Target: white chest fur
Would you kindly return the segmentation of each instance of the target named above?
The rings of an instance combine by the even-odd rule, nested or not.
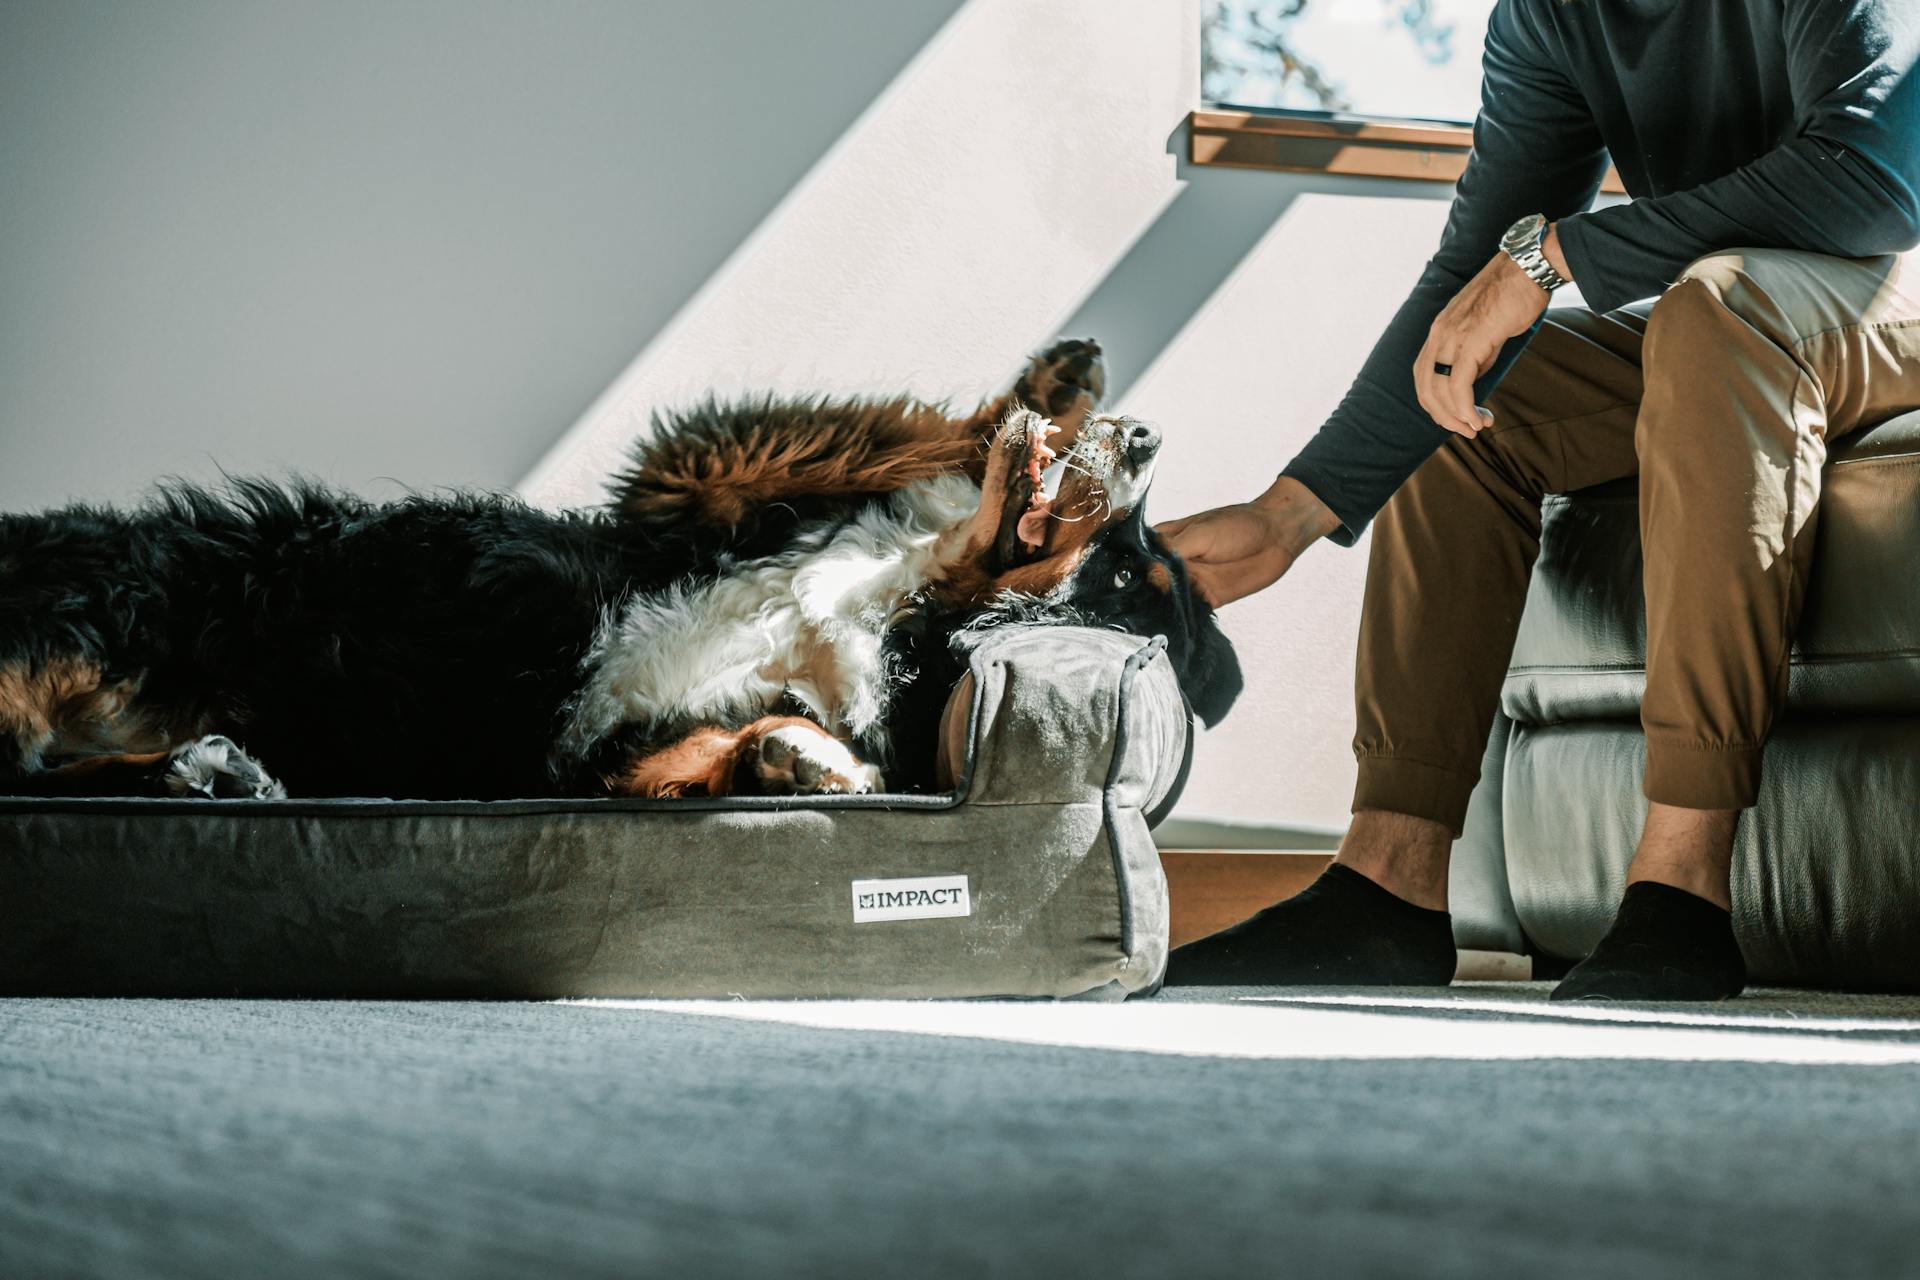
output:
[[[854,735],[878,734],[887,689],[880,649],[888,617],[905,597],[929,581],[959,547],[958,526],[979,507],[979,489],[964,477],[943,477],[904,490],[849,522],[802,531],[788,551],[738,564],[711,581],[690,582],[632,598],[604,621],[585,662],[590,676],[571,708],[561,744],[563,753],[578,759],[619,727],[630,722],[736,723],[771,710],[786,692],[800,699],[828,727]]]

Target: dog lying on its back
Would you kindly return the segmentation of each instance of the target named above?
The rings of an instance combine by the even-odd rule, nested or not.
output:
[[[499,496],[419,497],[378,505],[314,488],[243,482],[224,495],[177,487],[133,513],[81,507],[0,519],[0,793],[459,798],[848,793],[951,785],[935,768],[941,710],[964,669],[953,638],[994,621],[1080,623],[1165,635],[1187,697],[1209,724],[1224,714],[1241,687],[1233,652],[1179,562],[1142,518],[1160,433],[1140,421],[1094,415],[1104,376],[1095,344],[1065,341],[1035,359],[1013,389],[962,418],[913,400],[714,403],[660,420],[599,512],[551,514]]]

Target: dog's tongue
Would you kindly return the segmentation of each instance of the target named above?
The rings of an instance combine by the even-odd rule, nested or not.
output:
[[[1046,528],[1052,500],[1048,495],[1058,483],[1065,464],[1046,442],[1047,437],[1057,433],[1059,429],[1049,422],[1041,425],[1037,436],[1032,440],[1027,465],[1031,491],[1028,508],[1016,524],[1016,535],[1025,546],[1036,549],[1044,545]]]
[[[1028,547],[1036,549],[1044,545],[1047,521],[1050,515],[1051,502],[1036,494],[1027,510],[1021,516],[1016,526],[1016,533],[1021,542]]]

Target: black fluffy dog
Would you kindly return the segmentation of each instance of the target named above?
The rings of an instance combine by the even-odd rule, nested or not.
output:
[[[1191,703],[1210,724],[1226,711],[1241,686],[1233,652],[1179,563],[1141,516],[1160,435],[1145,423],[1093,415],[1103,378],[1095,345],[1068,341],[1037,357],[1012,391],[962,418],[914,401],[715,403],[660,420],[602,511],[555,515],[497,496],[420,497],[379,505],[310,487],[240,482],[221,494],[177,487],[130,513],[83,507],[0,519],[0,791],[22,794],[284,795],[264,761],[294,794],[436,798],[850,792],[933,788],[939,713],[962,668],[954,637],[997,620],[1082,623],[1164,635]]]

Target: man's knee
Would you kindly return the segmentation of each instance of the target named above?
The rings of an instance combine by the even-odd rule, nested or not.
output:
[[[1828,311],[1825,299],[1853,288],[1856,278],[1866,278],[1860,263],[1797,250],[1754,248],[1720,251],[1700,257],[1687,266],[1654,305],[1649,316],[1643,362],[1649,374],[1663,372],[1657,364],[1675,362],[1694,372],[1737,357],[1734,345],[1724,340],[1729,330],[1746,336],[1756,333],[1784,349],[1801,340],[1803,323]]]
[[[1711,254],[1693,261],[1655,304],[1649,316],[1642,353],[1647,395],[1635,429],[1635,447],[1644,476],[1650,468],[1679,469],[1710,479],[1745,474],[1738,462],[1755,448],[1759,419],[1741,419],[1731,411],[1735,401],[1782,400],[1777,389],[1802,377],[1804,331],[1829,324],[1827,302],[1862,264],[1792,250],[1744,249]],[[1797,438],[1796,423],[1783,409],[1776,430],[1768,426],[1763,434],[1781,444]],[[1764,396],[1743,395],[1741,388],[1774,388]],[[1697,396],[1710,388],[1714,405],[1702,407]]]
[[[1649,373],[1659,373],[1656,362],[1676,358],[1693,367],[1727,352],[1715,339],[1729,324],[1753,323],[1768,296],[1764,277],[1772,272],[1760,257],[1770,251],[1727,251],[1704,256],[1691,263],[1656,302],[1649,315],[1644,359]]]

